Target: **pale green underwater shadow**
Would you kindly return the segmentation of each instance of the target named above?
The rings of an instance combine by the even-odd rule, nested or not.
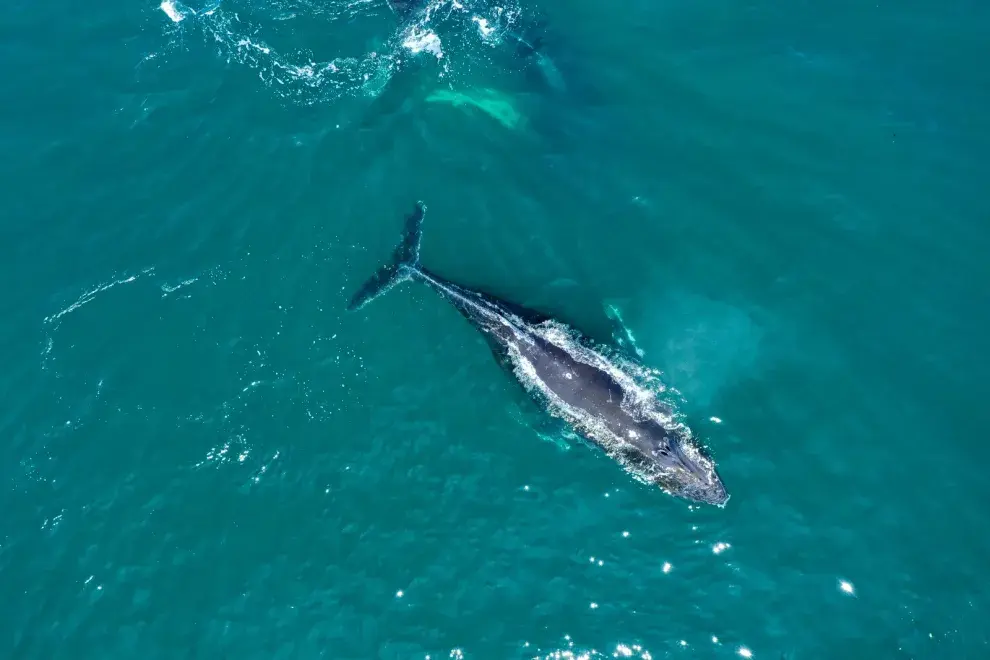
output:
[[[506,128],[512,130],[523,128],[526,124],[525,116],[520,112],[511,96],[505,93],[489,88],[476,89],[478,90],[461,91],[446,89],[436,89],[425,98],[426,102],[433,103],[447,104],[456,108],[474,109],[493,119]]]

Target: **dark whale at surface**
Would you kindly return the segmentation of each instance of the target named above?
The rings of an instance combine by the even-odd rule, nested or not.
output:
[[[729,497],[712,460],[692,440],[690,433],[670,416],[652,391],[637,384],[630,366],[600,350],[574,330],[540,312],[452,282],[426,269],[420,262],[420,247],[425,206],[421,201],[406,219],[401,241],[389,261],[361,286],[347,307],[354,311],[397,284],[413,279],[426,284],[455,307],[487,340],[496,359],[548,413],[563,420],[578,434],[602,450],[638,480],[690,501],[724,506]]]

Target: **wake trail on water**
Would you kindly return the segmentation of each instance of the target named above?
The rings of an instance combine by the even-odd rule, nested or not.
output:
[[[256,71],[262,84],[280,98],[304,106],[334,102],[345,97],[377,97],[404,63],[413,58],[432,59],[439,65],[439,77],[450,83],[474,66],[483,65],[487,59],[486,51],[506,38],[520,14],[518,6],[508,3],[498,4],[472,3],[468,0],[431,0],[411,18],[399,19],[384,2],[369,0],[351,0],[320,5],[282,0],[260,5],[213,1],[199,9],[178,0],[163,0],[158,7],[167,20],[163,27],[170,40],[170,50],[175,50],[189,33],[197,32],[215,49],[220,60],[241,65]],[[317,58],[309,47],[283,52],[271,45],[271,36],[276,30],[285,31],[287,21],[295,31],[311,30],[318,22],[330,28],[314,47],[324,47],[353,37],[348,25],[359,19],[371,22],[380,29],[375,45],[355,54],[339,54],[327,59]]]

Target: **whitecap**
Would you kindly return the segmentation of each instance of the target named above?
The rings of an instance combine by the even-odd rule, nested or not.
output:
[[[163,0],[161,3],[160,8],[174,23],[178,23],[186,18],[186,14],[182,11],[174,0]]]

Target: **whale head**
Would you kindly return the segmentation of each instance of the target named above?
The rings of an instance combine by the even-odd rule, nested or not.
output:
[[[654,422],[649,422],[637,428],[637,437],[632,443],[638,455],[636,462],[641,467],[646,481],[659,487],[670,494],[692,502],[708,504],[722,507],[727,503],[729,496],[712,460],[682,432],[669,430]]]

